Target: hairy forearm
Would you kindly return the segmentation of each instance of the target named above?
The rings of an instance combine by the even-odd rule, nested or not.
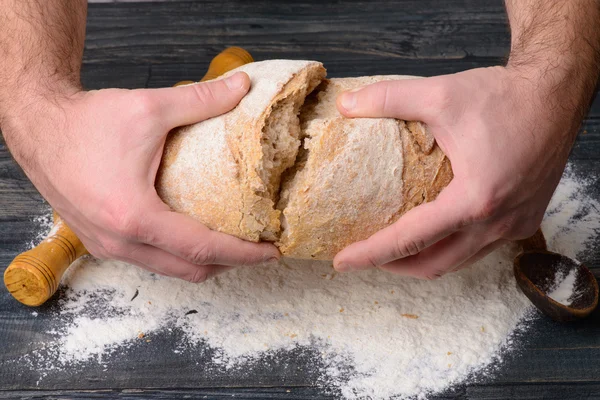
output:
[[[554,94],[556,99],[555,109],[564,114],[573,116],[573,124],[578,124],[586,113],[598,82],[600,68],[600,0],[505,0],[511,29],[511,51],[507,67],[522,71],[549,95]]]
[[[0,121],[10,112],[18,112],[36,99],[58,95],[75,91],[80,87],[80,70],[84,44],[87,7],[87,0],[0,0],[0,27],[0,102]]]

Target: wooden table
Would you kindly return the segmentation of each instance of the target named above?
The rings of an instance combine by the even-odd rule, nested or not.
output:
[[[331,77],[382,74],[437,75],[503,63],[509,48],[509,35],[502,0],[404,1],[244,1],[209,0],[192,2],[176,1],[149,3],[107,3],[90,5],[83,78],[86,88],[124,87],[131,88],[169,86],[180,80],[201,77],[211,58],[226,46],[237,45],[247,48],[258,60],[276,58],[316,59],[325,63]],[[315,376],[305,355],[287,355],[275,362],[266,363],[245,376],[208,376],[198,367],[207,357],[191,352],[173,354],[176,334],[158,336],[150,353],[145,347],[133,348],[108,359],[110,369],[92,364],[48,377],[35,386],[40,374],[24,365],[6,362],[42,346],[52,322],[53,303],[40,307],[37,319],[31,315],[32,310],[16,303],[3,288],[0,292],[0,398],[93,398],[100,397],[178,399],[187,396],[194,398],[332,398],[313,386]],[[570,325],[560,325],[541,318],[536,321],[527,338],[521,338],[521,350],[511,354],[493,378],[480,383],[460,386],[439,397],[445,399],[573,399],[600,398],[600,312],[595,312],[588,320]],[[17,253],[26,249],[36,230],[32,217],[41,214],[48,207],[0,142],[0,265],[4,268]],[[600,101],[596,101],[571,156],[575,171],[600,177]],[[586,256],[589,265],[600,274],[600,252],[594,251]],[[596,187],[595,198],[600,198],[600,188]]]

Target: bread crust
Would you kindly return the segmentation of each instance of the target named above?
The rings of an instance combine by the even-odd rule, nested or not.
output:
[[[301,90],[303,99],[325,76],[325,70],[321,63],[313,61],[283,60],[271,60],[247,64],[229,72],[225,77],[239,71],[246,72],[250,76],[252,86],[249,92],[232,111],[218,117],[174,130],[167,139],[156,181],[157,192],[163,201],[175,211],[190,215],[210,228],[251,241],[259,241],[262,235],[278,236],[280,211],[274,208],[274,201],[268,193],[268,182],[263,182],[259,174],[263,157],[261,138],[265,124],[274,106],[281,100]]]
[[[174,210],[191,216],[211,228],[249,241],[274,240],[284,256],[292,258],[330,260],[347,245],[366,238],[394,222],[406,212],[422,203],[434,200],[453,177],[451,164],[423,124],[386,118],[345,118],[336,109],[336,99],[339,93],[383,80],[418,78],[403,76],[380,76],[324,80],[326,71],[320,63],[309,61],[272,60],[244,65],[228,74],[243,70],[251,77],[252,89],[236,108],[228,113],[193,125],[176,129],[168,137],[156,182],[157,194]],[[304,99],[322,80],[321,85],[307,99],[300,112],[300,129],[290,129],[286,150],[288,159],[275,168],[266,158],[265,143],[267,125],[282,101],[297,96],[296,102]],[[301,146],[300,138],[305,140],[297,158],[293,145]],[[282,170],[294,165],[283,174],[281,192],[278,187]]]
[[[453,177],[450,162],[422,124],[391,119],[345,118],[338,112],[335,103],[337,97],[341,92],[384,80],[415,78],[404,76],[375,76],[369,77],[332,79],[323,83],[317,90],[315,96],[307,101],[301,115],[307,153],[297,167],[297,171],[284,181],[279,208],[283,210],[283,231],[278,245],[284,257],[329,260],[338,252],[351,243],[368,238],[372,234],[396,221],[403,214],[417,205],[433,200]]]

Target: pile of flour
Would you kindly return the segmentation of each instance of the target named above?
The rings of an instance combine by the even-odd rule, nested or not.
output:
[[[516,330],[526,328],[528,317],[536,314],[517,287],[512,272],[512,262],[517,250],[513,244],[493,253],[473,267],[434,281],[424,281],[396,276],[375,270],[344,274],[336,273],[328,263],[289,261],[267,268],[240,268],[199,285],[158,276],[124,263],[89,259],[81,260],[71,267],[63,283],[69,288],[60,302],[59,331],[52,332],[56,340],[47,351],[64,367],[80,362],[99,362],[108,353],[149,338],[148,334],[166,329],[180,329],[184,334],[186,344],[211,347],[216,350],[213,362],[225,368],[235,368],[267,355],[306,345],[322,357],[317,364],[326,366],[321,372],[323,385],[349,399],[368,398],[374,399],[420,397],[442,391],[501,360],[502,354],[516,347],[511,337]],[[578,256],[600,231],[600,204],[584,195],[586,183],[566,174],[549,207],[543,227],[550,248],[572,257]]]

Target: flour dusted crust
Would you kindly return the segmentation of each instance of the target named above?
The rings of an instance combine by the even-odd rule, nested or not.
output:
[[[320,62],[308,61],[284,60],[272,60],[244,65],[230,72],[227,76],[239,71],[247,72],[251,80],[251,90],[241,101],[238,106],[227,114],[176,130],[168,137],[156,182],[157,191],[162,200],[174,210],[194,217],[210,228],[251,241],[275,240],[279,232],[280,211],[274,208],[273,185],[278,185],[278,179],[265,181],[262,171],[265,167],[263,152],[264,130],[274,107],[291,96],[301,100],[293,106],[299,108],[307,95],[325,78],[325,70]],[[287,152],[287,160],[283,160],[283,166],[288,167],[293,163],[300,141],[296,138],[285,138],[295,150]]]
[[[417,78],[402,76],[379,76],[325,80],[325,70],[320,63],[312,61],[271,60],[244,65],[228,74],[243,70],[251,77],[252,89],[235,109],[224,115],[190,126],[177,129],[168,136],[156,183],[157,193],[173,210],[192,216],[210,228],[251,241],[269,240],[276,243],[284,256],[292,258],[330,260],[347,245],[366,238],[397,220],[401,215],[419,204],[433,200],[453,177],[450,163],[423,124],[392,119],[345,118],[336,110],[336,98],[341,92],[383,80]]]
[[[294,170],[289,173],[284,183],[278,207],[283,210],[283,231],[278,245],[283,255],[293,258],[332,259],[336,253],[351,243],[368,238],[372,234],[394,222],[404,213],[421,203],[433,200],[453,177],[449,161],[421,123],[399,121],[392,119],[344,118],[337,110],[335,102],[340,92],[383,80],[412,78],[404,76],[374,76],[325,80],[312,98],[308,99],[302,111],[301,120],[305,141],[303,153]]]

